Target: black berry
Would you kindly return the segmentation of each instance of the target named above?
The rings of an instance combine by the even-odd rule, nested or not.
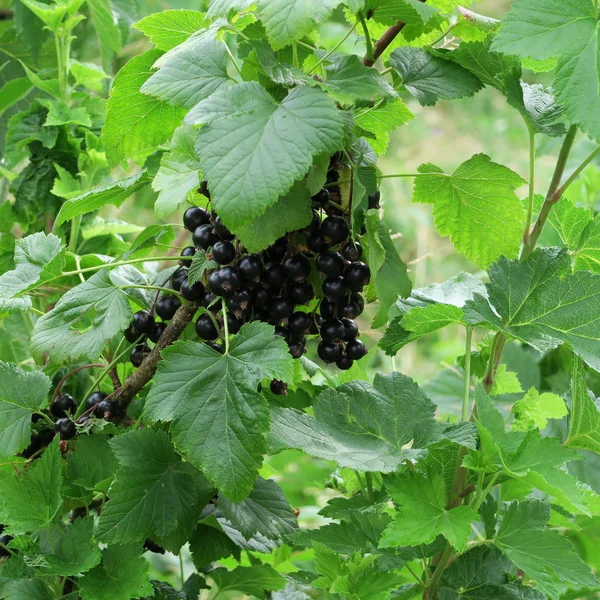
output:
[[[294,334],[303,334],[308,332],[312,324],[313,320],[309,313],[301,312],[294,312],[289,318],[288,323],[288,327],[290,332]]]
[[[291,340],[290,332],[285,327],[281,326],[275,326],[275,335],[278,336],[283,337],[288,344]]]
[[[343,354],[341,346],[337,344],[329,342],[321,342],[318,347],[318,355],[324,362],[329,363],[334,363],[341,359]]]
[[[195,206],[187,209],[184,214],[183,221],[185,228],[191,232],[193,232],[202,225],[210,223],[210,215],[206,210],[200,207]]]
[[[344,327],[344,334],[343,338],[345,341],[349,341],[358,337],[359,331],[357,324],[352,320],[344,317],[341,321]]]
[[[266,284],[272,287],[279,288],[284,284],[286,279],[285,272],[283,268],[280,264],[270,263],[265,266],[263,274],[263,279]]]
[[[321,226],[321,234],[327,239],[331,240],[332,243],[336,244],[341,242],[347,238],[349,234],[349,227],[345,219],[338,217],[327,217],[323,222]]]
[[[191,246],[184,248],[181,252],[181,256],[186,258],[182,258],[180,262],[183,266],[188,267],[192,264],[192,258],[196,252],[196,248]]]
[[[66,417],[68,413],[74,414],[77,409],[77,405],[75,401],[71,395],[67,394],[62,394],[55,398],[50,408],[50,411],[53,416],[58,419]]]
[[[270,384],[270,389],[273,394],[278,395],[287,395],[288,391],[288,387],[286,383],[282,381],[278,380],[272,380]]]
[[[364,357],[367,353],[367,349],[363,342],[357,339],[349,341],[346,347],[346,353],[349,358],[353,360],[359,360]]]
[[[326,251],[329,247],[329,244],[324,237],[324,236],[318,233],[307,238],[307,246],[312,252],[319,253]]]
[[[229,241],[233,240],[235,236],[232,234],[222,221],[220,217],[216,217],[214,224],[214,228],[215,232],[222,240]]]
[[[381,195],[379,190],[377,190],[377,191],[368,196],[368,208],[371,209],[379,209],[380,207],[380,203]]]
[[[62,418],[55,422],[55,429],[56,433],[60,435],[61,440],[69,440],[76,436],[76,427],[74,422],[67,418]]]
[[[130,326],[133,332],[139,336],[143,334],[146,335],[150,332],[153,327],[155,322],[154,317],[148,312],[143,310],[136,312],[133,316],[132,322]]]
[[[324,295],[329,298],[336,299],[340,299],[344,297],[347,292],[344,279],[340,278],[334,279],[326,279],[323,283],[322,287]]]
[[[343,274],[346,264],[342,255],[336,252],[328,251],[319,255],[316,260],[317,270],[328,278],[335,278],[339,277]]]
[[[311,265],[307,259],[299,255],[295,255],[284,261],[283,268],[288,279],[295,281],[303,281],[308,277],[311,271]]]
[[[87,400],[86,403],[87,408],[90,409],[94,407],[104,400],[108,395],[101,391],[96,391],[91,394]]]
[[[140,336],[136,332],[135,333],[131,327],[129,327],[124,331],[124,336],[127,341],[131,343],[135,342]]]
[[[167,324],[163,322],[160,322],[155,324],[154,328],[153,328],[148,337],[154,343],[158,343],[159,340],[167,327]]]
[[[216,242],[212,248],[212,254],[215,261],[221,265],[226,265],[230,263],[235,259],[236,253],[235,248],[232,243],[228,241],[221,241]]]
[[[293,341],[289,343],[289,351],[293,358],[298,359],[302,357],[304,353],[305,349],[304,345],[300,342]]]
[[[171,287],[176,291],[180,291],[182,284],[187,281],[188,275],[188,269],[184,267],[181,267],[174,272],[171,277]]]
[[[370,279],[370,268],[363,262],[354,262],[347,266],[343,277],[351,289],[355,290],[359,290],[369,283]]]
[[[337,308],[335,303],[330,301],[326,299],[322,299],[320,306],[320,312],[321,316],[325,319],[335,319],[337,312]]]
[[[102,400],[97,406],[94,412],[95,416],[99,418],[109,420],[117,415],[118,409],[117,404],[110,400]]]
[[[336,361],[336,366],[341,370],[347,370],[351,368],[353,366],[354,362],[352,359],[347,356],[341,356],[343,357]]]
[[[195,246],[203,249],[207,250],[215,244],[219,239],[216,235],[212,226],[207,224],[208,225],[202,225],[195,230],[193,234],[193,241]]]
[[[167,295],[161,297],[156,304],[155,310],[157,314],[162,320],[167,321],[173,318],[178,309],[182,306],[181,301],[176,297],[171,295]]]
[[[329,342],[340,341],[344,339],[345,333],[345,328],[343,323],[339,320],[328,320],[323,323],[320,330],[321,337],[324,342]]]
[[[230,296],[242,287],[243,283],[240,273],[235,267],[228,266],[223,268],[218,271],[220,285],[224,296]]]
[[[199,337],[205,340],[214,340],[218,338],[218,332],[213,321],[209,315],[203,314],[197,319],[195,327],[196,332]]]
[[[294,306],[292,302],[285,298],[280,297],[273,300],[270,306],[270,312],[271,316],[274,321],[280,321],[284,319],[288,318],[292,315],[294,310]]]
[[[252,254],[243,257],[238,261],[237,266],[243,278],[249,281],[257,280],[260,276],[263,268],[261,259],[256,254]]]
[[[145,344],[141,344],[134,347],[130,354],[130,361],[136,368],[140,367],[145,357],[150,351],[149,347]]]
[[[304,305],[311,301],[315,295],[313,286],[307,281],[300,282],[295,282],[288,287],[288,294],[291,300],[297,305]]]
[[[230,334],[234,334],[238,333],[242,325],[242,321],[232,314],[228,312],[227,316],[228,332]]]
[[[183,297],[187,300],[191,302],[196,302],[200,300],[203,296],[205,291],[204,285],[200,282],[190,285],[189,280],[186,280],[182,285],[180,291]]]
[[[329,190],[323,187],[317,194],[312,197],[312,202],[323,207],[325,207],[328,205],[330,196]]]
[[[353,262],[361,258],[363,251],[362,245],[359,242],[351,241],[346,243],[342,249],[341,253],[344,258],[349,261]]]
[[[270,300],[270,294],[266,290],[261,288],[258,288],[253,291],[252,303],[254,307],[259,309],[263,308],[267,305]]]

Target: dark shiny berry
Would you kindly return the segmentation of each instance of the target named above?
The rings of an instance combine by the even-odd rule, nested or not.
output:
[[[149,539],[146,539],[143,546],[143,549],[150,552],[158,554],[165,554],[165,549]]]
[[[231,301],[239,306],[241,310],[245,311],[248,307],[252,301],[252,297],[253,295],[251,291],[247,289],[240,289],[231,296]]]
[[[330,245],[324,237],[319,233],[308,237],[307,240],[307,246],[312,252],[319,253],[326,251]]]
[[[117,415],[118,411],[118,404],[110,400],[102,400],[97,406],[94,411],[94,415],[98,418],[109,420]]]
[[[320,333],[321,337],[324,342],[329,342],[340,341],[344,339],[345,333],[345,328],[343,323],[339,320],[328,320],[323,323],[320,329]]]
[[[205,180],[203,180],[200,185],[200,189],[199,187],[198,192],[199,193],[210,199],[211,196],[208,187],[208,182]]]
[[[349,234],[349,227],[347,223],[343,218],[337,217],[327,217],[323,222],[321,226],[321,234],[327,239],[331,240],[332,243],[336,244],[341,242],[347,238]]]
[[[80,425],[83,425],[88,422],[91,418],[91,417],[87,415],[83,415],[77,419],[76,423]]]
[[[161,297],[156,304],[155,310],[157,315],[164,321],[168,321],[173,318],[178,309],[182,306],[181,301],[177,297],[169,295]]]
[[[209,315],[203,314],[197,319],[195,327],[196,332],[199,337],[205,340],[214,340],[218,338],[218,332],[213,321]]]
[[[207,341],[206,344],[214,350],[221,354],[224,354],[225,349],[223,345],[217,342],[211,341]]]
[[[134,347],[130,354],[130,361],[136,368],[140,367],[145,357],[150,351],[147,345],[141,344]]]
[[[223,222],[220,217],[216,217],[214,224],[214,230],[218,237],[225,241],[229,241],[233,240],[235,236],[228,229]]]
[[[311,301],[315,295],[314,289],[311,283],[307,281],[300,282],[293,282],[288,288],[288,295],[293,302],[297,305],[304,305]]]
[[[332,170],[328,171],[326,179],[329,184],[337,182],[339,179],[339,172],[335,170]]]
[[[311,326],[308,333],[311,335],[318,335],[320,328],[324,322],[323,318],[320,314],[316,313],[311,313]]]
[[[196,302],[200,300],[203,296],[205,291],[204,285],[200,282],[191,285],[187,279],[182,285],[180,290],[183,297],[187,300],[191,302]]]
[[[11,552],[5,547],[13,540],[12,536],[5,535],[1,535],[0,538],[0,558],[11,557]]]
[[[238,333],[243,324],[243,322],[231,313],[227,314],[228,334],[234,334]]]
[[[313,321],[312,317],[309,313],[301,312],[294,312],[289,318],[288,325],[289,331],[293,334],[303,334],[308,332],[310,328]]]
[[[346,295],[347,291],[344,279],[340,278],[334,279],[326,279],[323,283],[322,289],[325,296],[332,299],[341,299]]]
[[[56,433],[60,435],[61,440],[69,440],[76,436],[76,428],[75,423],[71,420],[67,418],[62,418],[55,422],[55,429]]]
[[[275,326],[275,331],[274,333],[276,336],[283,337],[285,341],[289,343],[291,340],[290,331],[289,333],[288,329],[282,326]]]
[[[210,214],[205,209],[195,206],[187,209],[184,214],[183,221],[184,226],[188,231],[193,232],[202,225],[210,223]]]
[[[232,243],[228,241],[221,241],[216,242],[212,248],[212,255],[215,261],[221,265],[226,265],[230,263],[235,259],[236,253],[235,248]]]
[[[184,267],[181,267],[174,272],[171,277],[171,287],[176,291],[180,291],[182,285],[188,278],[188,269]]]
[[[200,300],[200,305],[204,307],[205,308],[209,308],[217,298],[215,294],[210,291],[206,290],[202,298]]]
[[[238,261],[237,266],[243,278],[249,281],[257,280],[261,275],[263,268],[262,262],[259,256],[255,254],[251,254],[243,257]]]
[[[318,346],[318,354],[321,359],[326,363],[334,363],[341,359],[343,355],[342,347],[338,344],[333,343],[329,342],[321,342]]]
[[[314,211],[313,212],[311,222],[305,227],[301,229],[302,233],[308,236],[311,236],[316,234],[320,228],[321,220],[320,216]]]
[[[311,266],[308,260],[304,256],[296,255],[285,260],[282,266],[288,279],[295,281],[303,281],[308,277],[311,271]]]
[[[320,206],[325,207],[328,205],[330,196],[329,190],[323,187],[317,194],[312,197],[312,202]]]
[[[221,283],[221,277],[220,270],[217,270],[210,273],[207,280],[207,287],[210,292],[215,296],[223,296],[225,293]],[[203,301],[203,306],[207,306]]]
[[[222,268],[218,271],[220,284],[224,296],[230,296],[241,288],[243,284],[242,278],[239,271],[236,267],[227,266]]]
[[[71,395],[67,394],[62,394],[55,398],[50,408],[50,413],[56,418],[62,418],[66,417],[68,413],[74,414],[77,409],[77,405],[75,401]]]
[[[286,298],[279,297],[273,300],[270,305],[270,310],[271,318],[275,321],[280,321],[287,318],[291,317],[294,311],[294,306],[292,301]]]
[[[270,286],[275,288],[279,288],[285,283],[286,277],[285,272],[283,268],[280,264],[272,263],[268,263],[265,267],[264,271],[262,276],[265,283]]]
[[[380,207],[380,203],[381,195],[379,190],[377,190],[377,191],[368,196],[368,208],[371,209],[379,209]]]
[[[369,267],[363,262],[354,262],[347,266],[344,272],[344,278],[350,288],[357,291],[361,289],[369,283],[371,275]]]
[[[155,324],[154,328],[153,328],[148,337],[154,343],[158,343],[159,340],[167,327],[167,323],[160,322]]]
[[[305,346],[299,342],[293,341],[289,343],[289,351],[293,358],[298,359],[302,357],[305,351]]]
[[[196,248],[191,246],[190,246],[183,249],[180,256],[184,257],[180,261],[183,266],[188,267],[192,264],[192,258],[196,252]]]
[[[350,359],[355,360],[359,360],[364,357],[367,353],[367,349],[363,342],[359,339],[355,339],[348,342],[346,346],[346,354]]]
[[[195,246],[202,249],[207,250],[215,244],[219,239],[216,235],[212,226],[207,224],[208,225],[203,225],[197,228],[196,229],[193,234],[193,241]]]
[[[253,291],[252,300],[252,305],[256,308],[260,309],[266,307],[270,300],[270,295],[268,291],[262,288],[258,288]]]
[[[104,400],[108,395],[101,391],[96,391],[90,395],[86,402],[87,409],[90,409],[94,407]]]
[[[364,299],[362,295],[358,293],[353,293],[351,296],[350,301],[356,304],[359,308],[360,313],[361,315],[364,310],[365,304]]]
[[[270,384],[270,389],[273,394],[278,395],[288,395],[288,387],[286,383],[282,381],[278,380],[272,380]]]
[[[361,258],[363,251],[362,245],[358,242],[352,241],[348,241],[344,246],[341,251],[342,256],[347,260],[353,262]]]
[[[150,332],[153,327],[155,323],[154,317],[148,312],[144,310],[135,313],[130,326],[134,333],[140,335],[142,334],[146,335]]]
[[[355,321],[344,317],[341,321],[343,324],[345,332],[343,338],[345,341],[349,341],[358,337],[359,333],[358,327]]]
[[[276,262],[280,262],[284,257],[287,252],[288,248],[288,239],[284,236],[276,241],[273,245],[266,249],[265,253],[271,261]]]
[[[327,320],[336,318],[337,312],[337,307],[336,303],[331,301],[327,299],[323,299],[320,304],[320,313],[323,318]]]
[[[336,366],[341,370],[348,370],[353,366],[354,362],[352,359],[347,356],[343,356],[337,361],[336,362]]]
[[[336,278],[342,275],[346,266],[346,263],[342,255],[337,252],[327,251],[317,256],[316,264],[318,271],[328,278]]]
[[[131,343],[135,342],[140,336],[136,332],[135,333],[131,327],[129,327],[124,331],[124,336],[127,341]]]

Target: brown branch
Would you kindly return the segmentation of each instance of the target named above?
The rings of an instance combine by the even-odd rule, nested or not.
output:
[[[377,42],[375,45],[372,59],[365,57],[362,62],[366,66],[371,67],[384,52],[404,28],[407,24],[399,20],[397,23],[389,28]],[[418,0],[425,4],[426,0]]]
[[[197,305],[189,305],[180,307],[158,341],[154,348],[143,361],[141,365],[123,384],[113,395],[112,399],[117,402],[123,409],[127,407],[137,394],[154,376],[160,360],[160,352],[179,338],[188,324],[191,322],[197,310]]]
[[[115,390],[119,389],[122,385],[116,367],[115,367],[111,369],[110,370],[108,374],[113,384],[113,386]]]

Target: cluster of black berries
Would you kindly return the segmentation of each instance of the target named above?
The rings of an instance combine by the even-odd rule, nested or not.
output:
[[[130,361],[135,367],[139,367],[142,363],[144,359],[151,351],[147,341],[149,340],[156,344],[166,329],[168,323],[173,317],[181,305],[181,301],[175,295],[164,295],[158,299],[153,308],[156,315],[163,320],[157,322],[154,316],[149,311],[141,310],[134,314],[130,325],[125,332],[125,337],[130,343],[137,342],[130,355]]]

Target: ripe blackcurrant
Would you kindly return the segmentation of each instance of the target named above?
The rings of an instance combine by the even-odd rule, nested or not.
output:
[[[75,401],[71,395],[67,394],[62,394],[55,398],[50,408],[50,411],[53,416],[58,419],[66,417],[68,413],[74,414],[77,409],[77,405]]]
[[[92,393],[89,397],[86,402],[87,409],[91,409],[97,405],[107,397],[107,394],[101,391],[97,391]]]
[[[76,428],[75,423],[71,420],[67,418],[62,418],[55,422],[55,429],[56,433],[60,435],[61,440],[69,440],[76,436]]]
[[[229,241],[233,240],[235,236],[232,234],[222,221],[220,217],[216,217],[214,221],[214,228],[215,232],[221,239],[225,241]]]
[[[357,324],[352,320],[344,317],[341,321],[343,324],[345,332],[343,338],[345,341],[349,341],[358,337],[359,331]]]
[[[220,270],[217,270],[210,273],[207,280],[207,287],[210,292],[215,296],[224,296],[224,290],[221,284]],[[203,302],[203,306],[208,306]]]
[[[359,360],[367,354],[367,350],[366,347],[362,341],[357,339],[349,341],[346,347],[346,353],[349,358],[353,360]]]
[[[283,268],[288,279],[295,281],[303,281],[308,277],[311,271],[311,265],[307,259],[299,255],[295,255],[284,261]]]
[[[326,179],[329,184],[337,182],[339,179],[339,174],[340,173],[335,170],[332,170],[328,171]]]
[[[266,284],[272,287],[276,288],[280,288],[284,284],[286,279],[285,272],[283,268],[280,264],[272,263],[268,263],[265,267],[263,274],[263,279]]]
[[[231,296],[231,301],[239,306],[242,311],[246,310],[250,304],[252,300],[252,292],[247,289],[240,289]]]
[[[130,326],[134,334],[141,335],[143,334],[146,335],[150,332],[155,322],[154,318],[148,311],[142,310],[135,313]]]
[[[300,342],[293,341],[289,343],[289,351],[293,359],[298,359],[302,357],[305,351],[305,346]]]
[[[312,252],[319,253],[326,251],[329,247],[329,244],[326,240],[321,234],[317,232],[316,234],[312,235],[307,238],[307,246]]]
[[[182,284],[187,281],[188,275],[188,269],[184,267],[181,267],[174,272],[171,277],[171,287],[176,291],[180,291]]]
[[[308,332],[311,326],[313,320],[309,313],[301,312],[294,312],[289,318],[288,325],[289,331],[294,334],[303,334]]]
[[[141,344],[134,347],[130,354],[130,361],[136,368],[140,367],[145,357],[150,351],[149,347],[145,344]]]
[[[339,277],[343,274],[346,264],[342,255],[336,252],[328,251],[318,255],[316,262],[317,268],[326,278],[335,278]]]
[[[344,339],[345,333],[345,328],[343,323],[339,320],[329,320],[325,321],[321,327],[320,332],[321,337],[324,342],[329,342],[340,341]]]
[[[278,380],[272,380],[270,384],[270,389],[273,394],[278,395],[287,395],[288,391],[288,387],[286,383],[282,381]]]
[[[205,340],[214,340],[218,338],[218,332],[216,327],[211,318],[208,314],[203,314],[197,319],[195,327],[196,332],[199,337]]]
[[[280,321],[284,319],[288,318],[293,314],[294,308],[293,302],[286,298],[280,297],[273,300],[270,305],[270,312],[271,318],[275,321]]]
[[[109,420],[117,415],[118,411],[118,407],[116,403],[110,400],[105,399],[100,402],[97,406],[94,412],[95,416],[98,418]]]
[[[131,343],[135,342],[140,336],[140,335],[133,331],[132,327],[128,327],[124,332],[124,336],[127,341]]]
[[[196,252],[196,248],[191,246],[184,248],[181,252],[181,256],[186,258],[182,258],[180,262],[183,266],[188,267],[192,264],[192,258]]]
[[[354,362],[352,359],[347,356],[343,356],[337,361],[336,362],[336,366],[341,370],[348,370],[353,366]]]
[[[311,326],[309,330],[309,335],[318,335],[319,329],[324,322],[323,318],[320,314],[314,313],[311,316]]]
[[[377,190],[377,191],[368,196],[368,208],[371,209],[379,209],[380,207],[380,203],[381,195],[379,190]]]
[[[286,236],[280,238],[271,246],[267,248],[265,252],[269,259],[274,262],[280,262],[284,257],[287,252],[288,248],[288,240]]]
[[[268,291],[262,288],[258,288],[254,290],[252,298],[252,304],[255,308],[259,309],[263,308],[267,305],[270,300],[270,295]]]
[[[358,242],[354,241],[349,241],[343,246],[341,253],[344,258],[349,261],[353,262],[361,258],[363,251],[362,245]]]
[[[322,188],[317,194],[312,197],[312,202],[320,206],[325,207],[328,205],[330,196],[329,192],[327,188]]]
[[[312,284],[307,281],[303,281],[301,282],[295,282],[288,287],[288,294],[291,300],[297,305],[304,305],[311,301],[315,295]]]
[[[335,302],[332,302],[327,299],[322,299],[320,306],[320,312],[321,316],[325,319],[333,319],[336,317],[337,309]]]
[[[195,230],[193,234],[193,241],[195,246],[203,249],[207,250],[215,244],[219,239],[216,235],[212,226],[207,224],[208,225],[202,225]]]
[[[221,354],[223,354],[225,350],[222,344],[212,341],[208,341],[204,343],[214,350]]]
[[[347,223],[343,218],[337,217],[327,217],[323,222],[321,226],[321,234],[327,239],[331,240],[332,243],[336,244],[341,242],[347,238],[349,234],[349,227]]]
[[[212,250],[212,254],[215,261],[221,265],[226,265],[230,263],[235,259],[236,253],[235,248],[231,242],[227,241],[218,241],[213,245]]]
[[[277,336],[283,337],[285,341],[289,344],[291,340],[290,331],[289,333],[288,329],[282,326],[275,326],[275,330],[274,334]]]
[[[344,297],[347,292],[345,282],[341,277],[334,279],[326,279],[323,283],[322,287],[324,295],[329,298],[336,299],[340,299]]]
[[[164,321],[168,321],[173,318],[178,309],[182,306],[181,301],[176,297],[171,295],[167,295],[161,297],[156,304],[155,310],[158,316]]]
[[[318,354],[321,359],[326,363],[332,363],[336,362],[341,359],[343,354],[342,347],[338,344],[333,343],[329,342],[321,342],[318,346]]]
[[[315,235],[318,231],[321,223],[321,219],[317,213],[313,210],[313,215],[310,224],[305,227],[300,231],[307,236]]]
[[[238,333],[242,325],[242,321],[232,314],[228,312],[227,316],[228,332],[230,334],[234,334]]]
[[[363,262],[358,261],[347,266],[344,273],[344,279],[352,290],[358,291],[370,282],[370,268]]]
[[[221,268],[218,272],[219,274],[219,280],[224,296],[230,296],[241,288],[243,284],[241,276],[237,268],[229,266]]]
[[[201,282],[197,282],[191,286],[187,279],[182,285],[180,290],[183,297],[187,300],[191,302],[195,302],[200,300],[203,296],[205,292],[204,286]]]
[[[154,327],[148,336],[151,341],[156,344],[159,340],[167,327],[167,324],[163,322],[158,322],[160,323],[156,323]]]
[[[255,254],[250,254],[241,258],[237,264],[237,266],[243,278],[249,281],[257,280],[261,275],[263,267],[262,262],[259,256]]]
[[[205,209],[195,206],[187,209],[184,214],[183,221],[185,228],[191,232],[193,232],[202,225],[210,223],[210,214]]]

